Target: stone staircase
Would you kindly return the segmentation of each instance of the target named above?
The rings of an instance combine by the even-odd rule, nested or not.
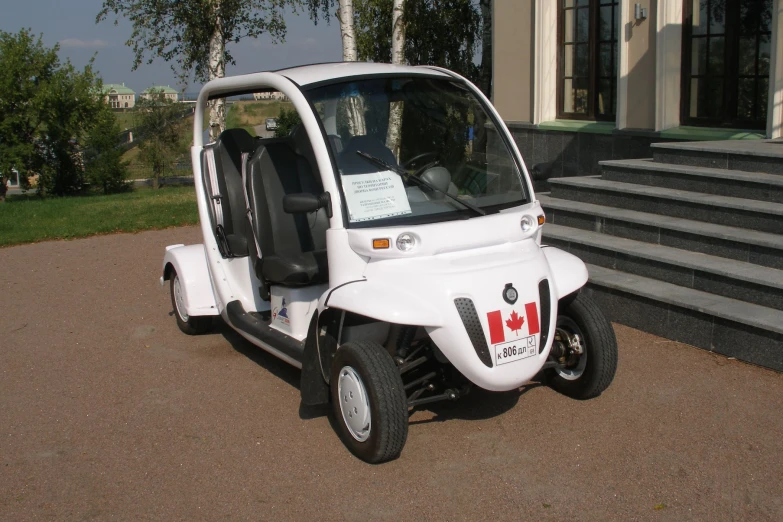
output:
[[[751,141],[652,144],[653,159],[600,161],[602,176],[550,179],[551,193],[538,195],[547,215],[543,243],[559,247],[581,257],[588,265],[590,279],[587,289],[612,321],[783,372],[783,141]]]

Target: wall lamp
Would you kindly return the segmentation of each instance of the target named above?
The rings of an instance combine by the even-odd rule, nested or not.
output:
[[[646,19],[648,15],[648,8],[642,8],[641,4],[640,3],[636,3],[634,7],[635,20],[637,20],[637,21]]]

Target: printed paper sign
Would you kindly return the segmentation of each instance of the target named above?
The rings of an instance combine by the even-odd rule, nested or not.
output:
[[[350,222],[356,222],[402,215],[412,213],[402,179],[398,174],[390,171],[384,171],[373,173],[341,176],[348,209]]]

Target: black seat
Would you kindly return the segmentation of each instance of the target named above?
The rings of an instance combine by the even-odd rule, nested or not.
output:
[[[329,282],[326,250],[326,233],[328,222],[323,209],[313,214],[288,214],[283,211],[283,197],[288,194],[303,193],[321,194],[323,190],[320,180],[315,174],[308,158],[296,152],[294,141],[291,137],[263,140],[247,163],[247,191],[252,228],[250,240],[256,242],[260,256],[251,247],[250,254],[256,275],[266,284],[297,286]]]
[[[356,151],[361,151],[377,158],[395,167],[399,166],[393,153],[380,139],[371,135],[366,135],[362,136],[355,136],[349,139],[344,148],[338,157],[338,166],[344,174],[352,174],[369,173],[378,171],[379,167],[358,155]]]
[[[223,252],[225,256],[243,257],[248,255],[247,231],[247,221],[245,217],[245,204],[242,177],[242,161],[243,153],[251,154],[258,143],[244,128],[227,129],[221,134],[213,147],[215,159],[216,175],[220,197],[219,202],[222,208],[223,221],[222,232],[215,231],[218,235],[222,234],[228,247],[228,252]],[[211,199],[215,196],[211,183],[208,163],[204,154],[203,159],[204,178],[208,193]],[[215,213],[212,208],[213,229],[217,229]],[[223,239],[218,237],[219,242]]]

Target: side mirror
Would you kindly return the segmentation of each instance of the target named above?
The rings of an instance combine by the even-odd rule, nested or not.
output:
[[[327,191],[319,195],[308,193],[298,193],[285,195],[283,199],[283,211],[290,214],[303,213],[307,213],[314,212],[322,208],[326,209],[328,218],[332,218],[332,211],[330,194]]]

